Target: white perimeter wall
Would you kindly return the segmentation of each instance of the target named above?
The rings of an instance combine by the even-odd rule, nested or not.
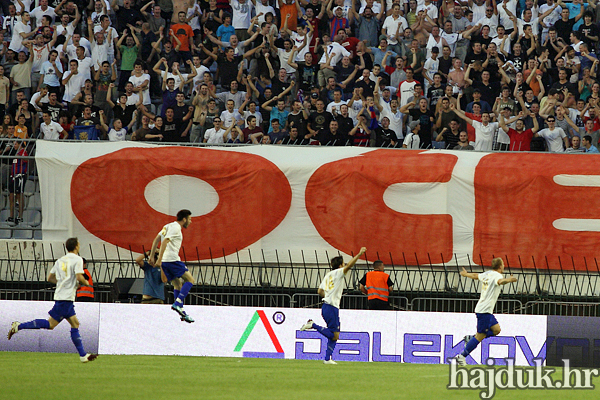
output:
[[[183,323],[169,305],[113,304],[102,303],[76,303],[76,311],[81,324],[80,330],[87,351],[103,354],[212,356],[225,357],[265,357],[307,359],[322,359],[327,341],[314,331],[301,332],[299,328],[311,317],[318,325],[323,323],[319,309],[306,309],[187,306],[186,311],[197,321],[193,324]],[[474,314],[347,310],[340,310],[340,316],[342,333],[333,358],[342,361],[376,361],[426,363],[441,363],[463,350],[463,335],[475,333],[476,319]],[[472,363],[493,358],[516,358],[516,365],[531,365],[534,357],[545,358],[547,320],[545,316],[497,315],[502,331],[500,336],[485,340],[472,354]],[[65,320],[53,331],[21,331],[9,342],[4,335],[0,335],[0,351],[40,351],[75,352],[69,333],[69,325]],[[12,321],[26,321],[38,318],[47,318],[47,312],[53,306],[53,302],[0,301],[0,329],[9,329]],[[248,325],[259,310],[272,330],[271,336],[260,315],[253,329],[248,331]],[[281,351],[277,351],[275,342],[279,342]],[[241,340],[246,331],[246,340]]]

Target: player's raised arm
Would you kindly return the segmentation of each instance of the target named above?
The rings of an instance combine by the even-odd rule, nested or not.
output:
[[[366,253],[366,247],[362,247],[357,255],[349,261],[347,265],[344,268],[343,273],[346,274],[355,264],[362,255]]]
[[[468,273],[464,267],[461,268],[460,274],[461,276],[470,278],[474,280],[478,280],[478,273]]]
[[[512,275],[509,276],[511,277],[499,279],[497,283],[499,284],[497,285],[504,285],[510,283],[517,282],[517,278]]]

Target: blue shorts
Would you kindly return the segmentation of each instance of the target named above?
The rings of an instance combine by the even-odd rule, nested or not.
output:
[[[323,302],[322,309],[322,316],[327,324],[327,328],[334,332],[340,332],[339,309],[333,306]]]
[[[498,322],[492,313],[476,313],[477,319],[477,333],[487,333],[487,332],[490,328],[498,323]]]
[[[74,303],[71,301],[55,301],[55,305],[53,307],[48,313],[52,318],[58,322],[62,321],[63,319],[72,317],[72,316],[76,315],[74,308]]]
[[[179,278],[184,275],[184,273],[188,271],[188,269],[183,262],[179,261],[174,262],[162,262],[162,269],[166,277],[169,282],[176,278]]]

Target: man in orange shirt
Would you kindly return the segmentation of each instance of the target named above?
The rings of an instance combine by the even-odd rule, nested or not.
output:
[[[193,42],[194,33],[191,27],[187,22],[186,13],[182,11],[178,13],[179,23],[172,25],[170,29],[170,35],[173,36],[173,47],[178,46],[177,39],[181,44],[177,52],[180,58],[180,64],[185,66],[187,60],[192,60],[191,48],[197,50]]]
[[[284,29],[284,27],[292,31],[296,31],[297,25],[298,15],[301,15],[302,13],[299,2],[299,0],[278,0],[279,8],[280,8],[281,22],[280,31]],[[287,27],[286,24],[286,19],[287,21]]]

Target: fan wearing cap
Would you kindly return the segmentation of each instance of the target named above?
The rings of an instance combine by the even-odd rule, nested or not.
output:
[[[331,34],[336,33],[341,29],[349,28],[349,20],[343,16],[343,8],[340,6],[338,6],[333,9],[333,13],[331,10],[328,10],[330,30]],[[352,18],[352,12],[349,17]]]

